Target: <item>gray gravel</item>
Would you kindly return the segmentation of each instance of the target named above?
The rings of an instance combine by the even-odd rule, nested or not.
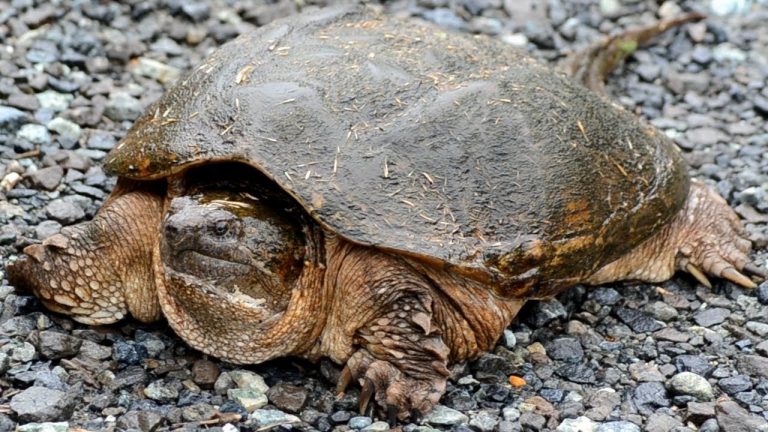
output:
[[[718,280],[710,291],[682,274],[660,285],[624,284],[595,288],[577,287],[551,301],[528,304],[493,353],[457,368],[440,406],[419,424],[404,425],[404,430],[509,431],[768,431],[768,281],[752,292]],[[115,183],[98,166],[141,111],[177,79],[216,47],[243,32],[297,11],[299,2],[234,0],[193,1],[171,0],[83,1],[0,0],[0,235],[0,258],[10,260],[24,247],[92,216]],[[0,431],[18,430],[198,430],[230,431],[275,427],[279,429],[386,431],[386,422],[356,415],[357,389],[338,400],[333,390],[340,369],[326,361],[317,366],[288,358],[246,368],[206,358],[186,346],[164,324],[146,326],[131,322],[94,330],[44,310],[36,299],[13,291],[4,278],[0,284]],[[491,35],[551,63],[605,34],[686,11],[720,12],[706,21],[669,32],[637,54],[609,79],[608,91],[618,103],[650,121],[679,144],[695,176],[717,189],[739,213],[756,244],[755,263],[766,267],[768,239],[768,48],[768,7],[765,2],[724,0],[658,2],[635,0],[395,0],[386,6],[391,13],[420,16],[448,28]],[[508,375],[523,377],[526,386],[512,387]]]

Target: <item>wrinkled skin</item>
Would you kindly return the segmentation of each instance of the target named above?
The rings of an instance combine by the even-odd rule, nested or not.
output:
[[[709,285],[708,276],[725,278],[749,288],[756,284],[741,272],[760,272],[748,263],[750,244],[739,221],[724,200],[698,182],[688,182],[680,157],[662,135],[538,67],[516,71],[525,77],[555,84],[546,94],[564,93],[565,99],[551,98],[552,106],[565,117],[581,118],[579,110],[602,113],[564,131],[574,136],[573,143],[561,149],[544,126],[535,130],[536,140],[492,143],[513,165],[521,148],[506,149],[498,145],[549,145],[558,150],[556,165],[530,164],[558,185],[529,177],[554,191],[575,192],[581,199],[569,201],[567,194],[553,194],[551,202],[528,190],[523,202],[495,208],[499,215],[519,206],[544,211],[534,226],[510,222],[509,230],[555,226],[556,242],[529,241],[524,252],[494,255],[499,272],[472,272],[449,260],[452,250],[465,250],[455,242],[436,252],[447,239],[434,235],[428,249],[414,240],[437,225],[398,205],[396,212],[382,200],[380,208],[370,208],[366,194],[380,191],[356,190],[355,219],[330,211],[335,201],[318,207],[302,201],[301,192],[333,190],[337,183],[320,181],[307,174],[314,190],[289,190],[288,171],[266,169],[247,153],[219,159],[193,158],[199,147],[190,145],[185,153],[165,153],[141,165],[155,147],[145,148],[140,138],[150,137],[151,146],[168,144],[158,138],[184,138],[165,128],[153,136],[150,112],[130,135],[135,142],[117,159],[127,167],[151,168],[158,159],[186,165],[148,173],[145,179],[123,177],[94,220],[68,228],[42,243],[26,247],[24,256],[8,266],[10,282],[37,295],[47,307],[86,324],[111,324],[129,315],[148,323],[164,316],[179,336],[196,349],[235,363],[257,363],[289,354],[315,360],[325,356],[344,366],[339,391],[355,380],[362,386],[360,408],[364,412],[378,405],[392,421],[427,414],[445,391],[449,364],[475,358],[493,346],[528,297],[553,295],[577,283],[599,284],[620,280],[662,281],[682,269]],[[521,124],[549,125],[546,113],[531,110],[529,89],[522,89],[517,114]],[[634,224],[618,217],[625,209],[607,199],[617,189],[637,198]],[[387,226],[384,237],[367,218],[373,213],[386,222],[389,209],[402,218],[413,217],[420,225]],[[588,156],[599,147],[609,147],[600,183],[584,176],[593,160]],[[471,247],[492,243],[474,235],[482,224],[499,231],[506,227],[500,222],[472,219],[478,224],[466,236]],[[633,150],[653,156],[637,156],[614,142],[611,131],[621,134],[632,129]],[[470,103],[471,97],[448,100],[436,115],[452,117],[454,102]],[[348,163],[338,169],[365,178],[367,166]],[[594,189],[574,191],[563,178],[595,183]],[[429,138],[443,128],[431,123],[413,127]],[[484,197],[515,196],[482,183]],[[523,271],[521,279],[488,276]],[[632,171],[634,166],[655,174],[647,179]],[[239,148],[254,152],[258,147],[243,139]],[[294,147],[309,151],[318,146],[299,141]],[[593,234],[591,224],[608,226],[608,231]],[[625,120],[631,124],[603,124],[604,118]],[[361,165],[367,160],[366,146],[358,147]],[[469,144],[452,143],[459,157]],[[344,219],[340,230],[332,229],[335,216]],[[283,149],[272,141],[266,141],[269,152]],[[480,261],[484,254],[469,254],[462,259]],[[575,148],[585,152],[580,160],[568,152]],[[484,82],[476,88],[482,93],[494,87]],[[427,150],[400,153],[416,158]],[[473,145],[493,156],[482,141]],[[365,232],[363,240],[354,237],[356,227]],[[423,188],[418,183],[408,184],[416,194]],[[362,111],[380,113],[377,106],[368,106]],[[586,192],[608,194],[585,199]],[[491,105],[502,114],[512,109]],[[619,235],[627,227],[629,241]],[[370,142],[386,142],[379,135]],[[171,124],[183,129],[184,121]]]

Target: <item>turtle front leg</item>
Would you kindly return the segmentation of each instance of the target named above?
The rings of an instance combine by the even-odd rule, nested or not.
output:
[[[337,359],[346,362],[337,390],[342,393],[353,379],[363,387],[360,394],[360,410],[363,415],[372,412],[377,405],[385,410],[388,421],[392,424],[397,420],[416,419],[429,412],[437,403],[445,391],[448,375],[449,348],[444,341],[433,314],[433,292],[427,280],[405,261],[384,254],[358,248],[344,255],[344,262],[338,272],[338,292],[328,326],[333,332],[324,342],[331,344],[327,352],[342,348],[347,354]]]
[[[649,282],[659,282],[669,279],[678,270],[686,271],[704,285],[712,288],[707,275],[727,279],[746,288],[753,288],[757,285],[743,273],[748,273],[765,278],[765,273],[750,262],[748,255],[751,249],[751,243],[738,217],[723,198],[700,182],[693,180],[687,201],[683,208],[666,227],[628,254],[600,269],[587,279],[586,283],[599,284],[620,280],[639,280]]]
[[[163,205],[163,195],[159,185],[121,181],[105,204],[91,221],[65,228],[58,234],[25,248],[24,255],[7,266],[9,281],[18,288],[32,291],[50,310],[72,316],[76,321],[91,325],[107,324],[119,321],[129,313],[139,320],[147,322],[160,318],[160,310],[155,289],[155,282],[152,262]]]

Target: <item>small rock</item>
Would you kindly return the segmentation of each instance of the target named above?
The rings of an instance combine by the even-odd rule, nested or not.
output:
[[[564,419],[558,426],[556,430],[558,432],[593,432],[597,429],[597,424],[592,420],[587,417],[579,416],[581,417]]]
[[[661,19],[669,19],[677,17],[683,14],[682,8],[674,1],[668,0],[661,4],[658,10],[658,14]]]
[[[64,420],[69,419],[74,409],[76,401],[69,395],[62,391],[36,386],[32,386],[14,396],[10,402],[10,407],[17,415],[20,421],[25,422],[42,422]]]
[[[754,321],[750,321],[746,323],[746,329],[764,338],[768,336],[768,324],[760,322]]]
[[[737,363],[738,369],[743,373],[753,376],[768,378],[768,358],[755,355],[744,355],[739,357]]]
[[[525,317],[527,322],[536,328],[543,327],[554,320],[566,318],[567,313],[563,305],[556,298],[551,300],[544,300],[533,303]]]
[[[546,423],[546,418],[542,415],[531,412],[524,412],[520,418],[520,426],[522,426],[523,430],[532,430],[537,431],[543,429]]]
[[[207,403],[198,403],[182,408],[182,419],[187,422],[197,422],[207,420],[212,418],[216,415],[217,411],[213,406]]]
[[[377,421],[366,427],[362,429],[362,432],[385,432],[390,430],[389,424],[387,422],[381,421]]]
[[[701,376],[691,372],[681,372],[671,378],[668,384],[669,388],[674,394],[683,395],[688,395],[696,397],[698,400],[707,401],[711,400],[714,396],[713,389],[707,380]]]
[[[47,215],[53,219],[65,225],[69,225],[79,221],[85,217],[85,213],[81,207],[74,203],[60,198],[52,201],[46,206]]]
[[[710,0],[710,10],[716,15],[721,16],[743,14],[749,11],[752,5],[752,0]]]
[[[686,421],[692,422],[695,424],[701,424],[707,420],[715,416],[715,404],[711,402],[689,402],[687,405]]]
[[[207,20],[210,16],[211,9],[210,5],[205,2],[183,2],[181,8],[181,13],[192,21],[198,23]]]
[[[624,308],[618,308],[616,312],[617,317],[634,331],[640,333],[657,331],[665,326],[663,324],[655,320],[650,316],[644,312],[636,309]]]
[[[143,432],[149,432],[157,430],[164,423],[164,417],[155,411],[145,410],[139,411],[133,410],[127,412],[118,418],[116,424],[117,427],[122,430],[139,430]]]
[[[35,145],[41,146],[50,144],[51,140],[51,136],[46,127],[38,124],[26,124],[19,129],[16,135],[19,138],[26,140]]]
[[[216,363],[206,359],[199,359],[192,365],[192,381],[203,389],[209,389],[213,387],[220,374],[220,370]]]
[[[631,422],[627,421],[614,421],[608,422],[602,424],[597,428],[596,432],[641,432],[641,428],[637,425]]]
[[[64,175],[64,169],[58,165],[52,166],[40,169],[32,173],[29,177],[32,182],[33,186],[39,189],[49,190],[50,191],[55,189],[60,183]]]
[[[579,362],[583,358],[584,354],[581,344],[576,338],[558,338],[547,344],[547,353],[549,357],[555,360],[560,360],[570,362]]]
[[[575,383],[584,384],[590,384],[595,382],[595,375],[594,370],[585,364],[570,364],[559,368],[554,372],[562,378]]]
[[[726,394],[733,395],[737,393],[750,390],[752,387],[752,383],[749,377],[744,375],[738,375],[730,377],[721,379],[718,381],[718,385]]]
[[[58,134],[58,139],[62,146],[67,149],[72,148],[78,143],[81,135],[81,130],[80,126],[73,122],[60,117],[56,117],[46,124],[48,129]]]
[[[339,424],[343,424],[348,422],[352,417],[353,416],[351,412],[343,410],[339,411],[337,411],[333,413],[330,417],[330,418],[334,423]]]
[[[644,432],[668,432],[674,430],[675,428],[683,426],[683,423],[678,419],[664,413],[656,412],[649,416],[644,427]]]
[[[67,110],[70,104],[73,99],[73,95],[61,93],[51,90],[50,90],[35,94],[41,107],[49,109],[55,112],[59,112]]]
[[[269,388],[266,394],[269,401],[281,410],[293,413],[298,413],[304,406],[307,400],[307,393],[304,388],[284,383],[279,383]]]
[[[50,359],[57,359],[73,357],[78,353],[82,343],[82,339],[71,336],[67,334],[51,331],[40,331],[33,338],[38,350],[43,357]]]
[[[760,303],[764,305],[768,305],[768,281],[765,281],[760,284],[756,290],[757,292],[757,298],[759,302]]]
[[[176,81],[180,77],[181,73],[179,69],[150,58],[144,57],[140,57],[131,61],[128,68],[131,73],[153,79],[162,84],[170,84]]]
[[[251,390],[236,388],[238,389],[231,389],[227,390],[227,394],[228,398],[235,401],[241,405],[246,411],[250,413],[262,408],[268,404],[267,396],[263,393]]]
[[[288,425],[301,422],[301,420],[296,416],[284,413],[282,411],[274,410],[257,409],[250,414],[249,419],[258,430],[267,430],[280,425]]]
[[[152,381],[146,388],[145,386],[143,393],[148,398],[163,403],[175,402],[179,395],[178,389],[162,380]]]
[[[25,123],[28,119],[27,114],[15,108],[6,106],[0,105],[0,132],[11,133],[15,133],[21,125]]]
[[[716,404],[715,408],[717,421],[723,431],[728,432],[761,432],[768,431],[768,423],[764,418],[751,414],[734,401],[726,400]]]
[[[515,347],[517,343],[517,341],[514,332],[508,329],[505,329],[503,334],[504,340],[504,344],[506,348],[511,349]]]
[[[264,380],[261,376],[253,372],[244,370],[236,370],[228,372],[229,375],[236,384],[239,389],[254,391],[260,393],[266,393],[269,389]]]
[[[693,317],[694,321],[699,325],[703,327],[710,327],[714,325],[720,324],[726,321],[726,319],[730,316],[731,312],[730,310],[723,308],[712,308],[703,310],[697,313]]]
[[[114,343],[112,347],[112,358],[119,363],[127,365],[136,365],[148,357],[148,354],[145,347],[138,344],[130,343],[121,340]]]
[[[667,392],[664,384],[656,382],[640,383],[635,389],[633,393],[633,399],[640,412],[649,414],[655,411],[659,407],[668,407],[671,403],[667,395]]]
[[[28,423],[23,425],[19,425],[15,430],[18,432],[66,432],[69,430],[69,426],[68,422],[48,422],[44,423]]]
[[[602,305],[612,306],[619,302],[622,298],[619,292],[612,288],[603,287],[599,287],[591,291],[590,291],[587,297],[588,299],[593,300]]]
[[[369,426],[373,423],[371,418],[366,416],[355,416],[350,419],[348,423],[349,427],[356,430],[363,429]]]
[[[141,115],[143,108],[139,100],[124,92],[116,92],[118,93],[111,94],[105,109],[105,115],[115,121],[131,121],[135,120]]]
[[[486,411],[481,411],[476,414],[471,416],[469,423],[469,426],[473,429],[480,432],[490,432],[494,431],[499,422],[499,419],[497,415]]]
[[[220,373],[214,384],[214,392],[217,394],[226,394],[228,390],[236,387],[236,384],[233,380],[228,372]]]
[[[442,405],[437,405],[424,417],[423,422],[437,426],[452,426],[467,423],[469,419],[466,415],[458,411]]]

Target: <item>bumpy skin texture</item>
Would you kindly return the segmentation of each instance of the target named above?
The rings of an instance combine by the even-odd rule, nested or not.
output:
[[[499,41],[449,33],[412,20],[403,21],[350,8],[338,8],[276,22],[223,46],[139,118],[130,133],[109,156],[105,167],[117,175],[137,179],[157,178],[212,160],[242,161],[259,169],[297,199],[324,227],[358,243],[429,260],[493,285],[501,296],[549,297],[634,248],[665,224],[681,208],[688,190],[687,170],[676,148],[663,134],[563,76],[558,75]]]
[[[38,245],[29,246],[24,257],[7,267],[12,284],[32,290],[50,308],[88,324],[105,324],[130,315],[147,322],[164,316],[180,337],[199,350],[236,363],[256,363],[289,354],[315,360],[324,356],[345,365],[339,391],[354,380],[362,384],[361,411],[380,405],[392,420],[427,413],[444,393],[449,365],[489,350],[528,298],[552,295],[576,283],[599,283],[628,279],[660,281],[682,268],[706,282],[706,274],[753,286],[744,275],[750,245],[733,211],[712,191],[688,179],[677,151],[659,132],[495,42],[450,35],[436,37],[434,28],[338,10],[279,22],[224,47],[148,112],[110,156],[110,167],[124,177],[93,221],[72,227]]]

